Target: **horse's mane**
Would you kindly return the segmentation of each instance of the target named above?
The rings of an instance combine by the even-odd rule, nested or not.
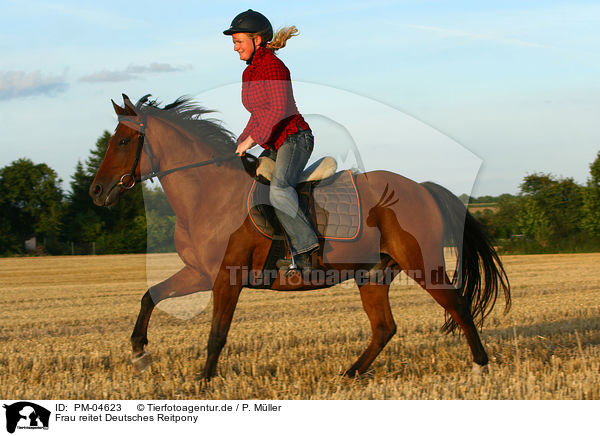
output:
[[[137,100],[136,107],[139,111],[170,121],[180,126],[197,137],[204,143],[208,145],[220,155],[233,153],[235,150],[235,137],[232,132],[223,127],[220,121],[212,118],[201,118],[206,114],[213,113],[215,111],[204,108],[193,102],[191,97],[183,96],[177,98],[174,102],[161,107],[159,102],[150,99],[150,93]]]

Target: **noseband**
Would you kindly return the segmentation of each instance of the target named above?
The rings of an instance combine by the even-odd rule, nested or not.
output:
[[[159,180],[166,175],[177,171],[204,166],[212,164],[218,164],[221,162],[230,160],[238,156],[234,153],[230,155],[218,156],[206,161],[199,162],[162,171],[156,167],[154,162],[155,156],[149,141],[145,140],[146,117],[142,114],[139,122],[129,119],[127,121],[138,126],[138,141],[135,159],[130,172],[122,175],[117,185],[126,190],[132,189],[137,183],[157,177]],[[146,145],[146,152],[149,158],[151,167],[151,172],[136,178],[135,173],[136,169],[139,164],[141,155],[144,145]]]
[[[138,126],[138,142],[136,152],[135,159],[130,172],[122,175],[117,185],[127,190],[132,189],[136,183],[142,181],[141,178],[136,180],[135,171],[138,166],[145,140],[145,123],[146,119],[142,115],[141,121],[137,122],[129,119],[128,121]],[[155,172],[154,168],[153,155],[148,142],[148,153],[153,173]]]

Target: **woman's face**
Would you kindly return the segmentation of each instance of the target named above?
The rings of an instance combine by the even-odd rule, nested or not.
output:
[[[240,55],[240,60],[244,61],[248,61],[251,57],[254,51],[254,46],[252,40],[248,34],[244,33],[236,33],[232,35],[234,45],[234,50]],[[259,36],[255,37],[255,42],[256,46],[260,46]]]

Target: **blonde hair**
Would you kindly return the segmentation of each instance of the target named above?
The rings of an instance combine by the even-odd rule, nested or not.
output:
[[[278,30],[271,41],[266,44],[266,48],[274,52],[286,46],[286,41],[295,36],[299,35],[299,30],[294,26],[286,26]],[[250,34],[251,38],[256,36],[260,36],[264,38],[259,32],[254,34]]]

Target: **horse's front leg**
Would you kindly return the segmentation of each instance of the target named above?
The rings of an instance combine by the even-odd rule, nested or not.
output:
[[[140,311],[131,337],[132,351],[132,362],[136,370],[140,372],[145,370],[151,364],[151,355],[143,349],[148,344],[147,333],[149,321],[154,308],[161,301],[165,299],[191,294],[210,287],[199,273],[191,268],[186,266],[168,279],[148,289],[142,298]]]
[[[151,358],[150,354],[144,351],[144,347],[148,344],[147,335],[147,330],[150,317],[155,306],[155,304],[151,296],[151,287],[144,295],[142,298],[140,311],[131,337],[132,351],[132,362],[136,371],[141,372],[145,370],[151,364]]]
[[[226,342],[229,330],[242,287],[242,277],[239,268],[238,273],[234,272],[221,270],[217,278],[213,291],[213,317],[208,341],[207,352],[207,359],[203,374],[203,378],[208,380],[216,375],[216,369],[219,356]]]

